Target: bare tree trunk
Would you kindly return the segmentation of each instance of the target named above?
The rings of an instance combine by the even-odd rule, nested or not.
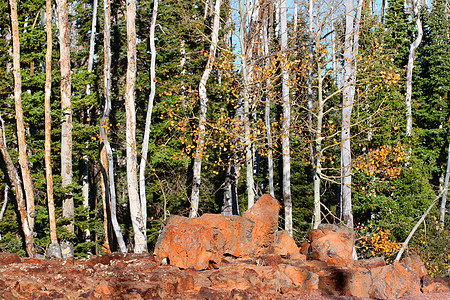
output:
[[[65,188],[72,184],[73,173],[72,168],[72,116],[71,93],[71,81],[70,58],[70,33],[68,15],[67,0],[57,0],[59,31],[60,57],[61,79],[61,108],[62,112],[61,145],[61,167],[62,187]],[[64,196],[63,203],[63,216],[72,219],[67,228],[70,233],[74,233],[74,203],[72,193],[67,192]],[[73,257],[73,244],[69,241],[65,241],[61,243],[63,257]]]
[[[130,214],[133,227],[135,244],[134,253],[142,253],[147,251],[147,241],[145,227],[145,222],[142,211],[147,208],[141,206],[138,190],[137,169],[136,129],[135,100],[135,89],[136,77],[137,61],[136,28],[135,24],[136,14],[136,0],[127,0],[126,18],[127,28],[127,42],[128,46],[127,51],[127,75],[125,95],[126,123],[126,139],[127,161],[127,172],[128,194],[130,206]]]
[[[440,209],[440,221],[444,226],[446,210],[446,206],[448,190],[447,188],[442,195],[442,199]],[[448,153],[448,158],[446,172],[444,184],[444,188],[447,187],[448,187],[450,176],[450,144],[449,142]]]
[[[149,97],[149,101],[147,109],[146,120],[144,133],[144,137],[142,146],[140,166],[139,172],[139,178],[140,198],[142,210],[142,217],[144,220],[144,230],[146,230],[147,210],[147,206],[145,186],[145,168],[147,163],[148,147],[150,132],[151,119],[155,95],[156,89],[156,78],[155,74],[156,64],[156,59],[155,36],[155,30],[157,17],[158,5],[158,0],[154,0],[153,8],[152,13],[152,18],[150,28],[150,42],[151,58],[150,77],[150,81],[151,89]]]
[[[4,214],[6,210],[8,202],[8,196],[9,186],[6,182],[5,184],[4,199],[0,213],[0,220],[2,220],[4,216]]]
[[[246,175],[247,183],[248,209],[254,205],[255,199],[253,168],[252,145],[250,127],[250,103],[249,84],[250,86],[249,64],[248,57],[251,51],[249,51],[252,47],[245,42],[250,43],[252,41],[245,41],[246,16],[247,14],[244,9],[242,0],[240,0],[239,3],[240,25],[239,38],[242,55],[241,59],[242,63],[243,91],[242,90],[244,109],[243,119],[244,127],[244,138],[243,138],[245,146]]]
[[[290,172],[290,108],[289,85],[289,78],[287,58],[286,54],[288,37],[287,28],[287,8],[286,0],[281,0],[280,5],[280,27],[282,59],[281,65],[282,81],[282,95],[283,111],[282,134],[282,146],[283,168],[283,194],[285,213],[285,229],[292,237],[293,233],[292,212],[292,204],[290,180],[291,175]]]
[[[268,176],[269,194],[273,197],[275,197],[274,191],[274,187],[273,154],[273,141],[271,129],[270,115],[271,109],[271,101],[270,96],[268,91],[265,97],[265,122],[267,138],[268,150],[267,160],[268,168]],[[262,37],[264,50],[265,60],[265,65],[266,69],[270,68],[269,47],[269,42],[268,21],[266,18],[266,24],[263,24]],[[267,89],[269,89],[271,85],[271,79],[267,77],[266,82]],[[268,12],[264,15],[268,18]]]
[[[25,240],[26,251],[29,257],[35,257],[35,252],[33,242],[33,233],[29,227],[25,204],[25,199],[22,189],[22,184],[21,179],[17,170],[7,150],[5,135],[4,123],[0,113],[0,120],[1,124],[0,131],[0,152],[2,153],[6,166],[7,170],[7,174],[10,180],[12,187],[15,192],[16,202],[17,200],[17,206],[20,216],[22,228],[24,234]]]
[[[45,100],[44,98],[45,106],[45,161],[47,197],[49,216],[50,237],[51,243],[47,250],[47,257],[53,257],[62,258],[61,249],[58,243],[56,228],[56,220],[54,199],[53,186],[53,180],[51,158],[51,82],[51,74],[52,52],[52,13],[51,0],[46,0],[46,23],[47,39],[46,62]]]
[[[23,182],[24,192],[25,190],[27,217],[31,232],[34,230],[35,207],[32,180],[28,165],[27,148],[25,137],[25,132],[23,114],[21,95],[22,93],[22,88],[20,68],[20,48],[17,11],[17,4],[16,0],[10,0],[11,14],[11,26],[13,46],[13,63],[14,85],[14,93],[18,143],[19,151],[19,161]]]
[[[200,107],[200,111],[198,131],[197,144],[194,160],[193,171],[193,185],[191,199],[191,204],[190,217],[193,218],[197,216],[198,212],[201,175],[201,167],[204,148],[206,131],[205,127],[207,110],[207,104],[208,100],[207,96],[206,85],[213,67],[217,45],[220,22],[220,12],[221,0],[216,0],[214,11],[214,16],[213,27],[211,35],[211,42],[208,60],[199,85]]]
[[[420,17],[420,2],[417,0],[412,0],[413,15],[415,16],[416,20],[417,35],[416,39],[410,46],[410,51],[408,61],[407,69],[406,90],[406,101],[407,111],[406,115],[407,117],[406,132],[407,136],[411,136],[412,130],[412,114],[411,107],[412,85],[412,79],[414,64],[415,56],[415,52],[422,40],[423,34],[422,23]]]
[[[91,31],[88,60],[87,69],[88,72],[92,72],[93,68],[94,59],[95,41],[97,20],[98,0],[93,0],[93,13],[92,18]],[[85,209],[89,209],[89,159],[87,155],[83,155],[82,160],[83,171],[82,180],[82,187],[83,205]],[[89,82],[86,87],[86,94],[88,97],[91,93],[91,85]],[[89,229],[85,229],[85,236],[86,240],[90,241],[90,233]],[[87,109],[87,115],[89,115],[89,109]]]
[[[317,74],[318,83],[317,90],[318,88],[317,109],[318,109],[317,116],[317,127],[314,140],[315,146],[314,169],[313,186],[314,184],[314,219],[313,228],[316,229],[321,223],[321,194],[320,190],[321,178],[322,147],[322,129],[324,113],[324,108],[325,102],[323,96],[323,81],[321,65],[320,59],[317,64],[318,65]],[[320,34],[315,37],[316,48],[320,46]]]
[[[111,109],[111,50],[110,41],[111,37],[110,24],[111,15],[110,0],[104,0],[104,74],[105,106],[103,115],[101,120],[100,133],[101,141],[104,146],[102,150],[107,153],[102,155],[103,165],[106,165],[104,170],[108,170],[108,174],[105,173],[104,187],[107,192],[105,196],[105,203],[107,198],[108,199],[111,217],[111,221],[119,246],[121,252],[126,254],[127,250],[120,226],[117,219],[116,210],[117,203],[116,198],[115,180],[114,171],[114,163],[112,151],[108,138],[108,122]],[[105,234],[107,234],[107,218],[105,218],[105,224],[106,230]]]
[[[345,19],[346,23],[345,34],[344,57],[343,55],[345,73],[344,74],[343,100],[342,113],[341,151],[341,187],[342,209],[342,214],[345,224],[351,228],[353,228],[353,219],[351,197],[351,184],[352,180],[351,173],[351,140],[350,127],[351,123],[350,119],[353,106],[355,91],[355,81],[356,71],[354,68],[355,58],[353,50],[354,22],[354,11],[353,0],[346,0],[346,14]]]
[[[401,248],[398,253],[396,257],[395,262],[398,262],[400,259],[409,242],[413,236],[416,231],[434,206],[442,195],[446,192],[448,191],[448,186],[444,186],[443,190],[440,193],[433,201],[425,212],[421,217],[414,227],[411,231],[407,238],[403,243]]]

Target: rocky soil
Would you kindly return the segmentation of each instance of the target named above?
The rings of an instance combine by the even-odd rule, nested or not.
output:
[[[242,216],[205,215],[192,219],[174,216],[168,220],[155,247],[155,254],[113,254],[80,260],[21,258],[14,254],[0,253],[0,299],[372,299],[450,299],[450,278],[431,278],[419,257],[411,256],[387,266],[383,258],[353,261],[352,254],[354,240],[353,231],[345,227],[331,224],[325,224],[309,232],[309,241],[299,248],[286,231],[278,231],[279,201],[266,194],[248,211]]]
[[[0,253],[0,299],[368,299],[368,297],[349,297],[347,281],[352,272],[349,268],[333,268],[322,262],[283,259],[278,256],[269,256],[259,259],[239,259],[224,257],[220,267],[208,270],[182,269],[169,265],[160,265],[152,254],[116,254],[94,257],[82,260],[59,260],[19,258],[16,254]],[[429,282],[421,286],[418,292],[406,297],[407,300],[428,299],[450,299],[450,293],[428,294],[421,293],[434,285],[434,290],[449,291],[449,281],[441,280],[440,287],[436,289],[436,280],[426,277]],[[303,272],[310,272],[319,276],[311,275],[304,285]]]

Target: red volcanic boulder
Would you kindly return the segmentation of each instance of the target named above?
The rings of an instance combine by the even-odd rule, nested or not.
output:
[[[205,214],[200,217],[192,220],[195,223],[207,226],[219,231],[225,238],[225,245],[223,251],[224,254],[229,254],[235,257],[247,257],[253,254],[254,248],[252,237],[252,232],[254,225],[254,223],[248,219],[238,216],[229,216],[213,214]]]
[[[394,299],[410,295],[421,294],[420,287],[421,289],[421,283],[420,278],[407,264],[398,262],[391,265],[372,269],[370,270],[372,277],[372,286],[370,294],[370,297],[385,299]]]
[[[312,229],[309,233],[310,246],[309,249],[308,258],[326,262],[331,265],[346,266],[353,266],[353,257],[354,235],[352,229],[342,226],[330,224],[322,224],[316,229]]]
[[[274,240],[271,247],[270,246],[269,251],[279,255],[282,257],[292,259],[299,259],[305,261],[306,257],[302,254],[300,254],[300,251],[293,238],[289,234],[286,230],[276,231],[274,235]]]
[[[178,216],[172,216],[158,238],[155,248],[155,254],[160,261],[169,258],[169,263],[180,268],[187,268],[204,269],[221,264],[222,254],[229,254],[235,257],[243,257],[258,256],[274,242],[274,233],[278,228],[279,205],[278,201],[269,195],[265,195],[256,202],[254,206],[245,213],[243,217],[206,214],[198,218],[190,219]],[[282,246],[289,245],[293,255],[299,251],[294,249],[295,244],[293,240],[284,243],[280,242]]]
[[[160,261],[168,257],[170,263],[180,268],[187,268],[192,267],[196,269],[206,269],[218,264],[221,262],[225,243],[225,237],[219,231],[208,226],[196,223],[191,219],[179,216],[171,216],[168,221],[167,224],[160,235],[155,246],[155,254]]]
[[[266,194],[261,197],[251,208],[244,213],[243,217],[255,222],[251,233],[252,237],[253,250],[253,255],[258,256],[273,243],[273,234],[277,231],[280,206],[279,202],[269,194]]]

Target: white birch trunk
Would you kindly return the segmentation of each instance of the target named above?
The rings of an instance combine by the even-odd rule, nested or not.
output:
[[[317,128],[315,134],[315,148],[314,167],[314,175],[313,179],[314,193],[314,217],[313,228],[316,230],[321,223],[321,193],[320,189],[321,181],[321,173],[322,151],[322,129],[324,113],[324,108],[325,102],[323,98],[323,80],[321,66],[321,61],[319,60],[317,64],[318,68],[317,73],[318,85],[317,90],[318,88],[317,109],[318,109],[317,116]],[[316,36],[315,40],[317,46],[320,46],[320,36]]]
[[[254,205],[255,199],[253,168],[252,146],[250,126],[250,97],[249,93],[250,77],[248,56],[250,55],[251,44],[246,44],[245,38],[246,18],[245,19],[246,13],[243,6],[242,1],[239,1],[240,25],[239,38],[242,55],[241,57],[242,63],[243,91],[242,90],[244,109],[243,119],[244,127],[244,137],[246,169],[247,188],[248,204],[248,209]]]
[[[208,100],[207,96],[206,85],[213,67],[217,45],[220,21],[220,12],[221,0],[216,0],[214,11],[213,29],[211,35],[211,42],[208,61],[203,74],[199,85],[200,107],[200,112],[198,130],[197,145],[194,158],[193,175],[193,183],[191,199],[191,204],[190,217],[192,218],[197,216],[198,212],[200,189],[201,175],[201,167],[203,155],[206,131],[205,128],[207,109],[207,104]]]
[[[274,182],[273,175],[274,177],[273,164],[273,140],[271,130],[271,121],[270,117],[271,107],[271,100],[268,92],[267,91],[265,99],[265,122],[267,138],[268,148],[267,162],[268,164],[268,176],[269,194],[273,197],[275,197],[274,190]],[[266,57],[265,61],[265,65],[266,69],[270,68],[269,47],[269,41],[268,24],[264,24],[262,32],[263,39],[264,54]],[[267,77],[266,84],[267,90],[269,91],[271,84],[271,79]]]
[[[8,195],[9,187],[7,183],[5,183],[4,197],[4,201],[2,205],[2,207],[0,213],[0,220],[2,220],[4,216],[4,214],[6,210],[8,202]],[[0,237],[1,239],[1,234]]]
[[[136,25],[136,0],[127,0],[126,13],[127,37],[127,71],[125,97],[126,121],[126,128],[127,174],[128,193],[131,219],[133,228],[135,245],[134,250],[135,253],[142,253],[147,251],[147,241],[145,227],[145,222],[142,211],[147,208],[141,206],[138,190],[137,167],[136,126],[135,89],[137,66],[137,56]]]
[[[353,106],[355,91],[354,80],[355,76],[354,61],[353,43],[354,25],[354,11],[353,0],[346,0],[346,14],[345,18],[346,26],[345,30],[344,61],[344,80],[343,95],[342,118],[341,147],[341,186],[342,208],[342,214],[345,224],[351,228],[353,228],[353,221],[351,197],[351,184],[352,180],[351,173],[351,140],[350,127],[351,123],[350,119]]]
[[[450,144],[449,142],[448,152],[448,156],[446,172],[444,184],[444,187],[445,191],[443,192],[441,204],[440,209],[440,221],[443,225],[445,221],[446,207],[447,198],[449,181],[450,177]]]
[[[417,0],[412,0],[412,6],[416,22],[417,36],[415,41],[410,45],[410,49],[407,68],[406,89],[406,105],[407,109],[406,116],[407,117],[406,132],[407,136],[411,136],[412,130],[412,111],[411,107],[412,87],[412,80],[414,64],[415,56],[415,52],[422,40],[423,34],[422,24],[420,16],[420,2]]]
[[[92,72],[93,68],[94,56],[95,44],[96,28],[97,22],[98,0],[93,0],[93,12],[91,28],[91,33],[90,40],[88,61],[87,68],[88,72]],[[87,210],[89,207],[89,159],[87,155],[84,155],[82,158],[83,171],[82,180],[82,187],[83,205]],[[91,87],[89,82],[86,87],[86,95],[90,96],[91,92]],[[85,236],[87,240],[90,240],[90,233],[89,229],[85,229]]]
[[[287,56],[286,54],[288,37],[287,28],[287,7],[286,0],[281,0],[280,5],[280,27],[282,59],[281,65],[282,81],[282,97],[283,111],[282,134],[282,143],[283,183],[283,195],[285,215],[285,229],[292,237],[293,233],[292,212],[292,204],[290,180],[291,175],[290,172],[290,114],[289,79]]]
[[[142,210],[142,217],[144,220],[144,229],[146,232],[147,209],[147,205],[145,185],[145,171],[147,162],[148,152],[148,148],[150,132],[151,120],[155,95],[156,89],[156,78],[155,74],[156,64],[155,32],[156,23],[158,10],[158,0],[154,0],[153,4],[152,17],[150,28],[150,37],[149,35],[150,43],[151,58],[150,75],[150,85],[151,89],[149,97],[149,101],[147,109],[145,126],[144,135],[141,153],[141,158],[139,170],[139,186],[140,198]]]
[[[105,198],[109,199],[109,204],[111,217],[111,221],[119,246],[121,252],[126,254],[127,250],[120,226],[117,219],[116,210],[117,205],[116,200],[115,178],[114,173],[114,163],[112,151],[108,138],[108,121],[111,108],[111,97],[110,93],[111,87],[111,53],[110,38],[111,40],[110,23],[111,15],[110,0],[103,0],[104,12],[104,81],[105,103],[105,107],[101,121],[100,132],[101,141],[103,144],[106,152],[107,160],[106,166],[107,174],[105,169],[104,175],[109,180],[104,180],[104,188],[106,192]],[[107,223],[107,219],[105,219],[105,226]]]

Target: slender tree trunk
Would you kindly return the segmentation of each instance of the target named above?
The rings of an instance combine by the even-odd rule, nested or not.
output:
[[[446,189],[443,194],[440,208],[440,221],[444,226],[446,210],[446,205],[447,199],[448,189]],[[448,188],[450,176],[450,144],[449,142],[448,152],[448,156],[446,172],[444,184],[444,188]]]
[[[271,120],[270,116],[271,110],[271,101],[270,96],[268,91],[265,97],[265,122],[267,138],[268,150],[267,160],[268,168],[268,176],[269,194],[273,197],[275,197],[274,191],[274,187],[273,154],[273,141],[271,129]],[[268,24],[264,24],[262,32],[263,38],[264,55],[266,56],[265,61],[265,65],[266,69],[270,68],[269,45],[269,39]],[[266,84],[267,90],[269,90],[271,85],[271,79],[267,77]],[[268,18],[268,13],[266,15]]]
[[[345,224],[353,229],[353,219],[351,197],[351,184],[352,180],[351,173],[351,152],[350,127],[351,123],[350,119],[353,106],[355,91],[354,80],[355,76],[354,63],[353,43],[354,25],[354,11],[353,0],[346,0],[346,14],[345,19],[346,23],[345,34],[344,57],[343,55],[344,65],[344,79],[343,96],[342,119],[341,146],[341,184],[342,210],[342,214]]]
[[[4,199],[0,213],[0,220],[2,220],[4,216],[4,214],[6,210],[8,202],[8,196],[9,186],[6,182],[5,184]]]
[[[49,216],[50,236],[51,244],[48,248],[47,253],[47,257],[54,257],[61,258],[61,250],[58,242],[56,228],[56,220],[54,199],[53,186],[53,180],[51,158],[51,82],[52,44],[52,13],[51,0],[46,0],[46,25],[47,39],[46,62],[45,100],[44,98],[45,106],[45,161],[47,197]]]
[[[402,246],[398,253],[396,257],[395,262],[399,261],[404,251],[407,247],[409,242],[413,236],[416,231],[434,206],[442,195],[446,192],[448,191],[448,186],[444,186],[443,190],[440,193],[433,201],[425,212],[421,217],[409,234],[405,241],[402,244]]]
[[[137,48],[135,18],[136,20],[136,0],[127,0],[126,18],[127,30],[127,42],[128,46],[127,51],[127,71],[125,97],[126,121],[126,139],[127,161],[127,173],[128,193],[131,219],[133,227],[135,244],[134,253],[142,253],[147,251],[147,241],[145,227],[145,222],[142,211],[147,208],[141,206],[138,190],[137,167],[136,132],[135,97],[136,70],[137,68]]]
[[[15,194],[18,209],[21,221],[22,229],[24,234],[26,251],[29,257],[34,257],[35,255],[33,236],[33,233],[29,227],[25,204],[25,197],[22,190],[22,184],[21,179],[17,170],[7,150],[5,135],[4,123],[0,113],[0,120],[1,124],[0,131],[0,152],[2,153],[6,166],[7,170],[7,174],[10,181]]]
[[[17,11],[17,4],[16,0],[10,0],[11,14],[11,26],[13,45],[13,63],[14,85],[14,93],[18,143],[19,151],[19,161],[23,182],[24,192],[25,190],[27,217],[31,232],[34,230],[35,207],[32,180],[28,165],[27,148],[25,137],[25,132],[23,114],[21,95],[22,93],[22,88],[20,68],[20,48]]]
[[[149,101],[147,109],[146,120],[144,133],[144,137],[142,146],[140,166],[139,172],[139,178],[140,198],[142,210],[142,216],[144,220],[144,230],[146,230],[147,210],[147,206],[145,184],[145,170],[147,162],[148,148],[150,132],[151,119],[155,95],[156,89],[156,78],[155,74],[156,64],[155,32],[156,22],[157,18],[158,4],[158,0],[154,0],[151,23],[150,28],[150,42],[151,58],[150,77],[150,81],[151,89],[149,97]]]
[[[239,38],[242,55],[241,59],[242,63],[243,91],[242,90],[244,109],[243,119],[244,127],[244,137],[246,169],[247,188],[248,204],[248,209],[254,205],[255,199],[253,168],[252,146],[250,126],[250,103],[249,84],[250,86],[249,64],[248,57],[250,54],[251,45],[246,44],[245,38],[246,18],[246,14],[241,0],[239,1],[240,25]],[[247,41],[247,43],[251,43],[251,41]]]
[[[111,34],[111,23],[110,25],[111,13],[110,0],[104,0],[103,4],[104,8],[104,80],[105,102],[105,107],[101,121],[100,132],[101,142],[103,143],[102,152],[102,162],[105,167],[104,178],[104,188],[107,192],[104,198],[108,200],[110,210],[112,226],[121,252],[126,254],[127,250],[120,226],[117,219],[116,210],[117,203],[116,198],[115,180],[114,171],[114,163],[112,151],[108,138],[109,127],[108,126],[109,116],[111,109],[111,48],[110,44]],[[107,234],[107,218],[105,218],[105,225],[106,229],[105,234]],[[108,170],[108,174],[106,174],[106,170]],[[107,236],[106,237],[106,241],[108,241]]]
[[[280,5],[280,27],[282,59],[281,65],[282,81],[282,95],[283,111],[282,134],[282,146],[283,168],[283,194],[285,213],[285,230],[288,231],[291,236],[293,235],[292,210],[292,204],[290,180],[291,175],[290,172],[290,108],[289,85],[289,78],[287,58],[286,54],[288,37],[287,28],[287,7],[286,0],[281,0]]]
[[[208,61],[199,84],[200,108],[199,124],[198,129],[197,145],[194,158],[193,175],[193,185],[191,199],[191,205],[190,216],[191,218],[196,217],[198,213],[199,197],[200,192],[201,170],[202,161],[205,144],[205,137],[206,131],[205,126],[206,122],[207,106],[208,99],[207,95],[206,86],[208,80],[214,64],[217,45],[220,22],[220,12],[221,0],[216,0],[214,11],[214,16],[213,27],[211,35],[211,42]]]
[[[410,51],[408,61],[407,69],[406,90],[406,101],[407,111],[406,115],[407,117],[406,132],[407,136],[411,136],[412,130],[412,114],[411,107],[412,85],[412,80],[414,64],[415,56],[415,52],[422,40],[423,34],[422,24],[420,16],[420,2],[417,0],[413,0],[412,3],[413,12],[416,19],[417,36],[415,41],[410,45]]]
[[[321,174],[322,152],[322,131],[324,112],[324,108],[325,102],[323,96],[323,81],[321,65],[322,62],[319,60],[317,64],[317,78],[318,83],[317,88],[318,92],[317,103],[317,129],[316,129],[314,142],[315,144],[315,153],[314,162],[314,175],[313,179],[314,191],[314,219],[313,228],[316,229],[321,223],[321,193],[320,189],[321,181]],[[320,35],[316,35],[315,39],[316,47],[320,49]]]
[[[93,11],[91,29],[91,33],[90,40],[88,61],[87,68],[88,72],[92,72],[93,68],[94,58],[95,44],[96,28],[97,22],[98,0],[93,0]],[[82,183],[82,187],[83,205],[85,209],[89,210],[89,159],[87,155],[84,155],[81,160],[83,168]],[[86,87],[86,94],[88,97],[91,93],[91,85],[89,82]],[[85,237],[88,242],[90,239],[90,233],[89,229],[85,229]],[[87,114],[89,117],[89,109],[87,109]]]
[[[71,93],[71,80],[70,57],[70,32],[68,16],[67,0],[57,0],[59,31],[60,57],[61,79],[61,108],[62,112],[61,145],[61,167],[62,187],[65,188],[72,184],[73,173],[72,168],[72,116]],[[70,233],[74,233],[74,203],[72,193],[66,192],[63,201],[63,216],[72,219],[67,228]],[[69,241],[65,241],[61,244],[63,257],[73,257],[73,244]]]

